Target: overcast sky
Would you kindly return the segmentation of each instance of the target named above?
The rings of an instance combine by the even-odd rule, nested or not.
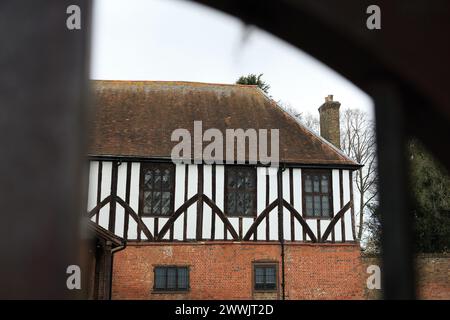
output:
[[[272,86],[269,93],[276,101],[280,100],[301,112],[318,114],[317,109],[323,102],[326,95],[333,94],[343,107],[360,108],[372,114],[372,99],[337,73],[308,55],[265,32],[256,28],[246,29],[239,20],[203,6],[180,0],[95,0],[94,5],[91,72],[91,79],[148,80],[171,80],[225,83],[234,83],[239,76],[251,73],[264,73],[263,78]]]

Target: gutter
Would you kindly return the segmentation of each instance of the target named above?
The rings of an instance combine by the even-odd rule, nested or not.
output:
[[[283,199],[282,194],[282,172],[287,168],[284,166],[278,168],[277,177],[277,182],[278,204],[278,221],[279,237],[281,252],[281,264],[282,280],[281,284],[282,288],[282,300],[285,300],[285,257],[284,238],[284,234],[281,233],[280,222],[282,225],[283,213],[283,207],[282,203]]]
[[[284,239],[282,239],[280,243],[281,247],[281,259],[282,277],[282,300],[285,300],[285,256],[284,243]]]

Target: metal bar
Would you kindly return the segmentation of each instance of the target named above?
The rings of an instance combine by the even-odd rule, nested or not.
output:
[[[372,97],[374,98],[377,124],[377,144],[379,172],[379,191],[382,228],[382,287],[384,299],[415,299],[414,272],[412,240],[413,236],[411,218],[408,210],[407,183],[407,173],[408,163],[406,157],[406,141],[405,110],[396,88],[389,84],[376,84],[371,91]]]
[[[65,299],[82,297],[79,290],[68,290],[66,282],[69,275],[65,273],[69,265],[79,264],[81,207],[83,195],[81,188],[86,171],[81,157],[85,154],[83,141],[85,108],[85,96],[88,91],[88,39],[90,2],[82,0],[63,1],[59,0],[40,1],[3,0],[0,4],[0,37],[1,41],[0,58],[0,141],[2,152],[0,159],[0,201],[2,205],[0,229],[0,251],[4,257],[0,264],[0,298],[15,299]],[[78,5],[82,13],[82,30],[70,30],[66,27],[67,7],[73,4]]]

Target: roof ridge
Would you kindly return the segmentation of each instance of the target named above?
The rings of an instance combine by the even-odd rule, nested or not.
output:
[[[225,83],[215,83],[190,81],[186,81],[158,80],[132,80],[116,79],[118,80],[110,79],[90,79],[91,82],[98,83],[104,82],[115,83],[128,83],[133,84],[131,83],[154,84],[158,84],[181,85],[188,85],[199,86],[203,85],[208,86],[214,86],[235,87],[256,88],[260,88],[256,85],[239,84],[233,83],[235,84]]]

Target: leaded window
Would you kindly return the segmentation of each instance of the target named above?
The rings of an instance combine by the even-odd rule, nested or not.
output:
[[[173,164],[167,163],[141,163],[141,193],[140,197],[141,201],[140,206],[140,213],[144,216],[168,216],[173,213],[174,199],[175,170]]]
[[[332,216],[331,175],[330,170],[303,170],[302,175],[303,179],[303,208],[305,217],[312,218],[329,218]]]
[[[168,266],[170,267],[163,266],[159,266],[154,268],[154,291],[185,291],[189,289],[189,271],[188,267],[184,267]]]
[[[225,211],[228,216],[252,216],[256,215],[256,170],[254,167],[236,166],[230,166],[225,169],[226,188],[225,189],[226,206]]]
[[[277,268],[276,264],[254,264],[254,289],[260,291],[273,291],[277,289]]]

